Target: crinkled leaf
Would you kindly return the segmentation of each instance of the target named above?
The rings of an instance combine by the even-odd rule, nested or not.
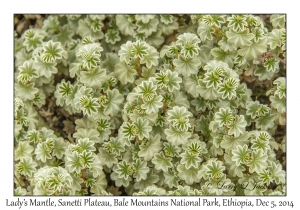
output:
[[[190,108],[190,104],[188,99],[187,101],[187,95],[181,91],[177,90],[174,90],[173,93],[174,98],[173,99],[172,103],[170,103],[170,107],[178,106],[182,106],[188,108]]]
[[[19,82],[15,84],[15,96],[20,98],[21,99],[25,101],[28,100],[33,100],[35,97],[35,93],[36,95],[39,91],[36,87],[35,88],[33,83],[25,84],[21,83],[23,82]]]
[[[199,94],[197,90],[198,83],[198,79],[197,75],[192,75],[189,77],[183,77],[183,83],[186,91],[192,95],[192,96],[196,98]]]
[[[263,169],[267,168],[268,165],[267,162],[268,157],[266,153],[265,155],[262,149],[259,149],[257,150],[252,151],[251,156],[251,158],[248,164],[249,168],[249,170],[251,173],[255,172],[259,173],[262,172]]]
[[[141,180],[145,180],[147,178],[147,174],[150,170],[148,166],[147,168],[147,162],[145,161],[141,161],[141,159],[137,159],[135,163],[133,163],[133,167],[134,171],[133,177],[136,178],[137,183],[138,182]]]
[[[115,172],[112,172],[110,176],[111,179],[115,181],[115,185],[118,187],[125,186],[123,187],[127,187],[132,179],[131,177],[128,177],[128,179],[123,178],[119,177],[119,174]]]
[[[201,22],[198,27],[197,32],[200,37],[203,43],[206,40],[212,40],[213,38],[213,34],[215,31],[215,29],[211,26],[209,26]]]
[[[89,167],[89,171],[92,172],[93,178],[99,177],[99,174],[100,176],[103,172],[102,168],[103,170],[101,163],[102,165],[100,157],[93,153],[92,154],[93,160]]]
[[[102,160],[102,164],[105,164],[107,167],[112,168],[113,165],[118,163],[118,159],[117,159],[115,154],[113,154],[109,153],[102,148],[99,148],[99,152],[98,155],[101,160]]]
[[[32,156],[32,154],[31,154],[34,150],[34,149],[29,143],[29,141],[22,141],[24,142],[19,142],[19,144],[16,150],[15,149],[15,154],[14,159],[16,160],[20,160],[22,158],[28,158]]]
[[[141,191],[159,181],[159,177],[158,175],[153,173],[154,172],[150,172],[147,174],[147,178],[144,180],[140,180],[139,182],[135,182],[133,187],[135,188],[133,189],[139,189],[139,191]]]
[[[268,168],[270,172],[271,177],[275,180],[276,184],[285,183],[286,183],[286,174],[284,170],[282,170],[282,165],[278,164],[277,164],[274,162],[272,162],[270,166]]]
[[[256,70],[254,71],[254,75],[257,76],[259,77],[257,78],[261,81],[266,80],[271,80],[274,76],[275,75],[273,71],[267,71],[267,70],[262,64],[258,64]]]
[[[59,33],[54,36],[53,39],[54,41],[58,41],[58,42],[62,43],[63,46],[65,46],[70,42],[72,41],[72,36],[73,36],[75,32],[71,29],[70,30],[70,26],[67,24],[65,24],[65,25],[59,28]]]
[[[106,81],[107,79],[106,75],[106,71],[105,69],[101,69],[101,67],[97,67],[89,71],[81,71],[80,74],[80,81],[88,87],[97,87],[101,86],[102,82]]]
[[[220,146],[226,150],[230,150],[236,148],[236,146],[241,145],[247,144],[249,143],[249,139],[248,139],[250,136],[249,132],[246,131],[246,132],[238,137],[233,137],[225,135],[223,140],[220,145],[222,145]]]
[[[79,154],[76,151],[66,155],[66,159],[65,164],[68,171],[72,173],[72,172],[76,172],[78,175],[83,167],[81,159]]]
[[[210,177],[215,179],[220,178],[224,176],[223,171],[225,170],[225,166],[223,166],[223,162],[219,161],[212,161],[210,162],[206,165],[205,166],[207,175]]]
[[[143,22],[141,23],[147,23],[151,20],[155,18],[155,15],[139,14],[141,15],[136,14],[135,16],[136,20],[141,21]]]
[[[47,159],[51,159],[52,158],[51,151],[51,150],[45,142],[43,142],[38,144],[35,150],[36,158],[38,160],[40,160],[45,163]]]
[[[157,152],[161,150],[162,146],[162,143],[160,141],[160,135],[157,135],[153,137],[150,135],[148,142],[145,144],[140,146],[140,152],[139,150],[138,154],[140,157],[144,157],[144,160],[148,161],[152,159],[152,158]]]
[[[104,35],[105,34],[101,31],[103,30],[93,30],[93,26],[94,26],[92,22],[94,22],[89,20],[89,17],[86,17],[86,19],[80,19],[78,22],[78,26],[77,30],[79,35],[82,37],[88,36],[92,37],[92,38],[97,40],[99,39],[103,39]],[[98,25],[99,27],[101,26],[99,25]]]
[[[138,139],[149,138],[149,133],[152,129],[152,127],[147,124],[149,124],[148,120],[144,120],[141,118],[137,118],[137,121],[133,124],[135,124],[136,131],[136,135],[140,138]]]
[[[136,25],[134,24],[130,21],[128,19],[126,16],[127,15],[116,15],[116,25],[117,25],[119,30],[120,30],[122,34],[127,35],[131,35],[131,37],[134,33],[135,28],[136,30]]]
[[[235,176],[242,177],[244,175],[243,172],[244,170],[245,172],[245,167],[241,165],[238,165],[237,167],[235,160],[234,162],[228,154],[225,154],[224,156],[226,169],[228,170],[229,175],[235,177]]]
[[[102,141],[99,137],[99,134],[97,130],[93,129],[85,129],[81,128],[77,130],[77,132],[73,134],[74,139],[75,138],[82,139],[87,138],[91,141],[94,141],[96,143],[100,143]]]
[[[164,173],[163,174],[165,178],[164,183],[170,187],[170,188],[178,186],[178,183],[180,179],[179,178],[175,173],[176,172],[172,171],[169,170],[168,172]]]
[[[132,49],[133,47],[133,43],[131,41],[127,41],[126,43],[121,46],[119,52],[118,50],[118,54],[120,58],[119,58],[121,62],[124,61],[128,64],[133,57],[134,57]],[[145,51],[142,51],[146,54],[147,53],[146,48]]]
[[[60,159],[61,159],[64,154],[67,147],[67,145],[64,140],[63,138],[55,138],[53,151],[53,155]]]
[[[91,192],[95,194],[96,195],[101,195],[102,191],[105,191],[106,190],[107,182],[106,178],[105,173],[101,172],[99,176],[97,176],[95,184],[91,187]]]
[[[220,94],[215,88],[211,87],[207,88],[206,84],[204,83],[202,79],[199,79],[198,84],[196,88],[197,92],[201,95],[200,96],[207,100],[214,100],[219,99],[217,98],[221,95]]]
[[[17,172],[23,175],[31,177],[36,171],[37,163],[30,157],[28,158],[22,158],[18,164],[16,164],[16,168]]]
[[[137,75],[137,71],[136,70],[132,68],[124,62],[119,62],[121,63],[117,63],[115,67],[115,74],[118,79],[119,79],[122,84],[133,83],[134,81],[134,76]]]
[[[143,58],[141,60],[141,64],[145,63],[147,68],[151,68],[153,66],[157,66],[158,64],[159,53],[157,52],[156,48],[155,48],[151,46],[150,47],[148,50],[148,51],[147,55],[143,56]]]
[[[121,108],[121,104],[123,103],[124,98],[122,94],[120,94],[118,89],[114,89],[112,90],[108,90],[107,93],[107,101],[105,105],[106,106],[105,111],[106,114],[110,114],[111,116],[115,116]]]
[[[178,172],[178,177],[182,180],[184,180],[188,185],[192,185],[195,182],[199,182],[198,174],[198,170],[200,169],[192,167],[191,167],[188,169],[186,169],[184,165],[179,165],[178,164],[177,169],[179,173]]]
[[[152,19],[146,23],[145,23],[142,21],[137,21],[136,25],[138,26],[137,31],[137,32],[142,33],[143,33],[147,36],[151,35],[151,34],[157,30],[157,26],[159,22],[159,20],[155,18],[153,19]]]
[[[186,131],[181,131],[176,129],[172,126],[171,125],[170,129],[165,129],[164,131],[167,136],[168,137],[166,137],[169,142],[175,145],[186,144],[188,142],[188,138],[190,138],[192,134],[190,132]]]
[[[238,54],[245,57],[246,59],[250,60],[258,58],[258,56],[262,55],[263,53],[267,51],[267,44],[266,46],[267,41],[267,37],[263,37],[260,41],[256,42],[258,43],[254,42],[252,44],[244,46],[240,49],[238,50]]]
[[[267,130],[269,128],[273,128],[275,119],[276,119],[276,115],[274,114],[267,114],[269,115],[262,116],[255,120],[256,124],[256,128],[258,129]]]
[[[249,33],[248,29],[240,31],[234,31],[231,29],[225,33],[228,39],[228,42],[232,44],[237,47],[241,47],[251,45],[252,41],[251,41],[254,37],[255,36],[251,33]]]
[[[114,171],[118,174],[119,178],[124,178],[122,179],[128,180],[132,174],[133,172],[131,165],[128,164],[126,160],[121,161],[123,162],[119,162],[116,166],[116,170]]]
[[[227,63],[230,68],[232,68],[234,64],[233,62],[236,55],[236,53],[234,52],[227,52],[219,48],[214,48],[211,50],[211,54],[216,58],[214,59],[222,61],[226,63]]]
[[[154,98],[152,100],[146,101],[140,106],[142,107],[140,108],[145,109],[146,114],[157,113],[159,109],[163,106],[163,103],[161,102],[163,98],[161,95],[157,95],[159,96],[154,96]]]
[[[286,100],[285,98],[281,99],[276,95],[274,96],[270,96],[271,106],[279,111],[279,113],[283,114],[284,113],[286,112]]]
[[[227,126],[229,127],[228,134],[230,135],[234,135],[236,137],[240,136],[241,134],[245,132],[245,130],[247,123],[245,120],[243,115],[237,116],[236,114],[234,122],[231,124]]]
[[[232,52],[237,50],[237,46],[233,45],[231,44],[233,43],[229,43],[227,38],[225,35],[218,43],[220,47],[223,51],[227,51]]]
[[[164,153],[162,151],[159,153],[155,154],[153,159],[150,161],[155,165],[155,169],[157,170],[161,170],[165,172],[169,171],[168,170],[172,165],[171,158],[165,157]]]
[[[144,40],[148,43],[148,44],[158,49],[159,47],[160,49],[161,44],[165,43],[164,42],[164,36],[162,36],[162,30],[164,29],[156,29],[158,30],[154,32]],[[169,28],[174,28],[174,25],[176,28],[176,26],[177,21],[176,23],[171,26],[170,24],[168,27]],[[166,27],[165,30],[167,30]]]
[[[247,164],[250,158],[250,150],[249,150],[247,145],[242,145],[244,146],[239,145],[234,149],[232,151],[232,155],[233,153],[232,160],[235,161],[236,165],[238,166],[242,164]]]
[[[174,59],[173,64],[174,62],[175,68],[175,70],[180,73],[185,77],[189,77],[191,74],[195,74],[198,73],[198,67],[200,66],[201,62],[197,57],[193,58],[185,58],[184,56],[180,55],[179,55],[178,59]]]
[[[180,163],[184,165],[185,165],[186,169],[189,169],[191,167],[197,168],[201,161],[201,159],[202,158],[198,157],[198,154],[194,154],[189,152],[185,152],[180,155],[181,159]]]
[[[270,21],[275,29],[275,27],[283,28],[285,24],[285,17],[286,19],[285,15],[278,14],[274,14],[270,16]]]
[[[282,43],[282,29],[273,29],[268,35],[268,40],[267,44],[271,46],[270,47],[271,49],[275,49],[277,47],[281,47]]]

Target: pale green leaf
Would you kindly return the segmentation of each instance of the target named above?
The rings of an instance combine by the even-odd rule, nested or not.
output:
[[[247,131],[238,137],[233,137],[225,135],[223,140],[220,145],[222,145],[220,146],[226,150],[230,150],[236,148],[236,146],[241,145],[241,146],[249,143],[250,142],[248,138],[250,137],[249,131],[248,133]]]
[[[161,170],[165,172],[167,172],[170,167],[172,167],[172,161],[171,163],[172,159],[171,158],[165,157],[164,153],[162,151],[159,153],[155,154],[153,159],[150,161],[155,165],[155,169],[157,170]]]
[[[144,160],[148,161],[152,159],[152,158],[156,153],[162,149],[162,143],[160,141],[160,135],[157,135],[153,137],[150,135],[148,142],[147,142],[143,145],[140,146],[140,151],[138,153],[139,156],[144,158]]]
[[[226,63],[227,63],[230,68],[232,68],[234,64],[233,62],[236,55],[236,53],[234,52],[228,52],[221,50],[223,49],[218,48],[214,48],[211,50],[211,54],[216,58],[214,59],[222,61]]]
[[[247,29],[240,31],[233,31],[231,28],[230,30],[226,32],[226,35],[229,43],[233,44],[236,47],[242,47],[247,46],[252,44],[252,41],[251,41],[254,37],[254,36],[251,32],[250,34],[248,29]]]
[[[269,115],[262,116],[255,120],[256,124],[255,124],[257,129],[267,130],[269,128],[273,128],[274,126],[274,122],[276,118],[276,115],[274,114],[267,114]]]
[[[183,83],[186,91],[192,95],[192,96],[196,98],[199,94],[199,92],[197,90],[198,83],[198,79],[197,75],[192,75],[189,77],[183,77]]]
[[[201,162],[201,158],[197,156],[199,155],[198,154],[194,154],[190,152],[185,151],[185,152],[180,155],[181,159],[180,163],[184,165],[185,165],[186,169],[189,169],[191,167],[198,168],[198,167]]]
[[[29,143],[29,141],[24,141],[20,142],[17,148],[14,153],[15,153],[14,156],[14,160],[20,160],[22,158],[28,158],[32,156],[32,151],[33,153],[34,149]]]
[[[233,136],[237,137],[244,133],[245,131],[245,130],[247,123],[245,120],[243,115],[238,116],[237,114],[235,117],[235,118],[234,122],[227,126],[229,127],[228,134],[231,135],[235,135]]]
[[[145,189],[150,186],[151,186],[155,183],[159,181],[159,177],[156,173],[155,175],[151,170],[147,175],[147,178],[144,180],[140,180],[139,182],[135,182],[133,187],[135,188],[133,189],[139,189],[137,190],[141,191]]]
[[[157,30],[157,26],[159,22],[159,20],[155,18],[152,19],[146,23],[145,23],[142,21],[137,21],[136,25],[138,26],[137,31],[137,32],[142,33],[143,33],[147,36],[151,35],[151,34]]]
[[[133,83],[135,78],[135,75],[137,75],[137,71],[136,70],[132,68],[124,62],[119,62],[121,63],[117,63],[115,67],[115,71],[114,71],[116,76],[120,81],[122,84]]]
[[[284,98],[280,99],[277,95],[273,96],[270,96],[271,106],[279,111],[279,113],[283,114],[284,113],[286,112],[286,99]]]
[[[191,74],[195,74],[198,73],[198,67],[200,66],[201,62],[197,57],[193,58],[185,58],[184,56],[180,55],[179,55],[178,59],[174,59],[173,64],[174,62],[175,68],[175,70],[180,73],[185,77],[189,77]]]
[[[227,154],[224,155],[224,156],[226,169],[228,170],[229,175],[235,177],[235,176],[242,177],[244,175],[243,172],[244,170],[245,172],[245,167],[241,165],[238,165],[238,166],[235,164],[236,162],[232,160],[232,158]]]
[[[265,154],[264,154],[263,150],[259,149],[257,150],[252,151],[251,156],[251,158],[248,164],[249,168],[249,170],[251,173],[255,172],[259,173],[262,172],[263,169],[267,168],[268,164],[267,163],[268,156]]]
[[[108,115],[114,116],[118,113],[122,106],[121,106],[124,100],[124,98],[122,94],[120,94],[118,89],[114,89],[112,90],[108,90],[107,93],[107,102],[105,104],[105,113]]]
[[[203,43],[206,40],[212,40],[213,38],[213,34],[215,31],[215,29],[211,26],[209,26],[203,23],[200,23],[198,28],[197,31],[197,32],[200,37]]]
[[[245,56],[245,58],[250,60],[258,58],[258,56],[262,55],[263,53],[267,51],[267,37],[264,37],[264,38],[257,42],[258,43],[254,42],[252,44],[244,46],[240,49],[238,50],[238,54],[242,56]]]
[[[131,35],[131,37],[134,33],[134,29],[135,30],[137,26],[131,22],[129,18],[125,15],[117,14],[116,17],[116,25],[117,25],[119,30],[120,30],[122,34],[127,35]]]
[[[149,133],[152,129],[152,127],[147,124],[149,124],[148,120],[144,120],[141,118],[137,118],[136,122],[134,122],[136,130],[136,135],[140,138],[138,139],[149,138]]]
[[[134,170],[133,177],[136,178],[137,183],[138,182],[142,180],[145,180],[147,178],[147,174],[150,170],[148,166],[147,168],[147,162],[145,161],[141,161],[141,159],[137,159],[135,163],[133,163],[133,168]]]
[[[200,169],[192,167],[191,167],[188,169],[185,168],[185,166],[180,164],[180,165],[177,166],[177,169],[179,173],[178,172],[178,177],[182,180],[189,185],[191,185],[195,182],[199,182],[198,174],[198,170]]]
[[[73,134],[73,137],[78,139],[82,139],[87,138],[91,141],[95,142],[96,143],[100,143],[102,141],[99,137],[99,134],[97,130],[93,129],[87,129],[89,128],[85,129],[82,128],[78,129],[76,133]]]
[[[20,98],[21,99],[25,101],[28,100],[33,100],[35,98],[35,94],[37,94],[39,90],[36,87],[35,88],[33,83],[25,84],[21,82],[19,82],[15,84],[15,96]]]
[[[96,195],[102,195],[102,192],[106,190],[107,184],[107,182],[106,177],[104,172],[103,172],[98,176],[97,176],[95,184],[91,187],[91,192],[95,194]]]
[[[112,166],[118,163],[118,159],[117,159],[115,154],[113,154],[109,153],[102,148],[99,148],[99,152],[98,155],[101,160],[102,160],[101,163],[106,165],[107,167],[112,168]]]
[[[81,71],[80,74],[80,81],[88,87],[97,87],[101,86],[102,83],[107,80],[106,71],[105,69],[101,69],[101,67],[95,67],[97,68],[92,69],[89,71]]]
[[[282,43],[282,34],[283,30],[281,29],[273,29],[268,35],[268,40],[267,44],[271,46],[270,47],[271,49],[275,49],[277,47],[281,47]]]
[[[274,14],[270,16],[270,21],[275,29],[275,27],[283,28],[285,26],[286,16],[287,15],[278,14]]]
[[[143,56],[141,60],[141,64],[144,64],[145,63],[147,68],[151,68],[153,66],[157,66],[158,64],[159,53],[157,52],[156,48],[155,48],[151,46],[150,47],[147,51],[147,54]]]
[[[283,169],[282,171],[282,165],[274,163],[273,161],[270,166],[268,168],[270,172],[271,177],[275,180],[276,184],[285,183],[286,183],[286,173]]]
[[[165,178],[164,183],[170,187],[170,188],[178,186],[178,183],[180,179],[179,178],[174,171],[169,170],[168,172],[164,173],[163,174]]]

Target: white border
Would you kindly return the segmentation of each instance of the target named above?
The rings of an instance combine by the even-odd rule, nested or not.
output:
[[[13,197],[13,133],[13,14],[35,13],[39,14],[48,13],[109,13],[113,14],[120,13],[170,13],[174,14],[181,13],[248,13],[252,14],[277,13],[287,13],[287,93],[288,97],[287,118],[287,133],[287,196],[283,197],[237,197],[240,200],[248,199],[253,201],[257,198],[260,198],[266,201],[293,200],[295,207],[292,209],[300,209],[299,197],[297,193],[300,189],[299,182],[297,179],[299,172],[299,136],[298,132],[300,124],[297,118],[299,115],[299,92],[300,88],[299,78],[300,64],[296,65],[299,60],[299,50],[296,50],[299,45],[299,17],[296,4],[287,1],[269,0],[241,1],[243,0],[226,1],[222,0],[203,1],[199,0],[195,1],[176,1],[150,0],[146,1],[138,0],[121,1],[111,0],[104,1],[99,0],[95,1],[75,1],[53,0],[49,1],[33,0],[24,0],[20,1],[1,1],[0,6],[1,14],[0,23],[1,29],[0,34],[1,70],[1,81],[0,86],[1,94],[0,113],[1,118],[0,122],[1,138],[0,158],[1,162],[0,177],[0,209],[13,209],[6,206],[6,199],[13,200],[17,200],[17,197]],[[101,197],[105,200],[109,200],[114,201],[112,197],[105,198]],[[137,209],[141,207],[125,207],[128,209]],[[229,207],[224,209],[240,209],[240,207],[236,208]],[[216,197],[220,201],[226,197]],[[65,198],[65,200],[78,198],[79,197]],[[138,198],[141,200],[147,200],[151,198]],[[197,199],[190,197],[181,197],[188,199]],[[29,209],[37,209],[40,207],[30,207]],[[167,196],[160,199],[169,200]],[[262,209],[267,207],[256,207],[256,209]],[[60,198],[50,198],[57,201]],[[55,209],[67,209],[57,207]],[[154,207],[142,207],[148,209]],[[41,201],[46,198],[40,197]],[[207,199],[213,199],[213,196]]]

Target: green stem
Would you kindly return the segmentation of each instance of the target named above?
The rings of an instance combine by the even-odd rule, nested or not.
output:
[[[85,168],[81,170],[81,178],[84,180],[83,184],[83,188],[87,190],[88,190],[88,189],[85,182],[86,180],[85,176],[86,168]]]
[[[164,116],[166,116],[167,106],[167,105],[164,101],[163,106],[163,110]]]
[[[218,40],[222,39],[221,38],[221,32],[220,28],[219,28],[216,26],[214,26],[215,31],[215,35]]]
[[[140,67],[140,58],[136,58],[136,69],[139,77],[142,77]]]
[[[23,48],[25,46],[20,45],[22,46],[18,46],[15,48],[15,52],[16,52]]]
[[[19,180],[19,179],[15,174],[14,176],[16,179],[19,185],[23,187],[23,186]]]
[[[135,136],[136,141],[137,141],[140,145],[141,141],[138,136]]]

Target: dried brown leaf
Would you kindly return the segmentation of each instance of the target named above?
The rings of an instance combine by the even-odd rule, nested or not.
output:
[[[68,120],[64,120],[63,122],[64,126],[63,131],[64,131],[68,134],[70,134],[74,132],[75,131],[75,127],[72,121]]]
[[[54,114],[51,112],[50,113],[50,108],[49,110],[48,108],[46,112],[43,108],[40,112],[39,110],[39,114],[43,117],[48,118],[46,117],[50,117]]]
[[[119,191],[119,187],[116,187],[112,185],[108,188],[107,187],[107,191],[115,196],[118,196],[122,194],[122,193],[123,192]]]

